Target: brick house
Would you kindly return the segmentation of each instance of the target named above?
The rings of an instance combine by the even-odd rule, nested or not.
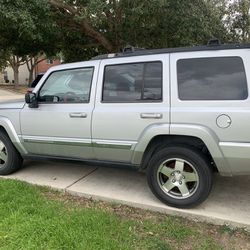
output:
[[[61,64],[61,61],[58,59],[54,60],[50,59],[47,59],[42,61],[36,65],[34,72],[35,76],[41,73],[45,73],[50,67],[55,66]]]
[[[38,74],[42,73],[45,73],[50,67],[61,64],[61,63],[60,59],[53,60],[51,59],[47,59],[45,60],[44,60],[39,63],[36,66],[34,70],[34,79]],[[4,84],[6,79],[10,80],[8,84],[13,84],[14,79],[14,75],[13,70],[10,66],[6,68],[1,71],[0,69],[0,84]],[[26,64],[19,66],[19,84],[22,85],[28,85],[29,72]]]

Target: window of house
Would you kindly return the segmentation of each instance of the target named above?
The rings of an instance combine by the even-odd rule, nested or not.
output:
[[[178,60],[177,65],[178,90],[179,98],[182,100],[242,100],[247,98],[248,94],[246,75],[242,59],[239,57],[217,57],[213,58],[202,58],[184,59]]]
[[[53,64],[53,60],[51,59],[47,59],[47,64]]]
[[[95,68],[92,67],[88,68],[75,69],[56,71],[51,74],[50,75],[42,87],[39,93],[39,102],[48,102],[71,103],[82,103],[89,102],[90,94],[92,79],[94,69]]]
[[[162,100],[162,62],[146,62],[144,63],[134,63],[115,65],[110,65],[105,67],[103,89],[102,102],[129,102],[158,101]]]

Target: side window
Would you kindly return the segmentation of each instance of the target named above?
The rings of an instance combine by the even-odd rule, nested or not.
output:
[[[42,87],[39,93],[39,102],[48,102],[71,103],[84,103],[89,102],[90,94],[92,79],[94,68],[93,67],[87,68],[64,70],[58,71],[52,73],[48,78]]]
[[[154,101],[158,101],[162,100],[162,62],[146,62],[144,63],[135,63],[115,65],[110,65],[105,67],[103,89],[102,102],[133,102]]]
[[[162,67],[161,63],[157,62],[153,62],[155,63],[146,63],[145,66],[144,84],[143,99],[154,100],[161,100],[162,98]]]
[[[178,90],[180,99],[183,100],[242,100],[247,98],[248,94],[246,75],[242,59],[239,57],[217,57],[213,58],[204,58],[184,59],[178,60],[177,65]]]

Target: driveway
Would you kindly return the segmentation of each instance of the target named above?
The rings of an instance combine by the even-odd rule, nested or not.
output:
[[[65,191],[72,194],[96,199],[126,204],[132,206],[151,210],[173,215],[176,215],[193,219],[206,221],[216,224],[228,224],[234,226],[244,227],[250,230],[250,176],[228,177],[215,176],[214,185],[213,189],[209,197],[204,203],[197,207],[192,209],[184,210],[169,207],[160,202],[151,192],[148,187],[146,182],[146,178],[144,174],[129,170],[88,166],[78,163],[43,161],[40,162],[26,161],[23,168],[16,173],[3,178],[9,178],[22,180],[33,184],[49,186],[53,188]],[[0,102],[6,100],[23,98],[23,95],[16,95],[11,92],[0,89]]]
[[[0,87],[0,102],[5,101],[16,99],[24,98],[24,95],[14,93],[14,92],[3,90]]]
[[[46,162],[42,161],[40,162],[26,161],[23,168],[18,172],[7,177],[21,180],[35,184],[49,186],[53,188],[65,191],[78,196],[90,197],[94,199],[114,202],[151,210],[173,215],[176,215],[193,219],[210,222],[216,224],[228,224],[234,226],[245,227],[250,231],[250,176],[238,177],[227,177],[215,176],[214,187],[209,197],[204,203],[197,207],[192,209],[184,210],[168,207],[155,198],[149,189],[146,182],[146,177],[143,173],[139,173],[132,170],[87,166],[80,163],[58,162],[50,161]]]

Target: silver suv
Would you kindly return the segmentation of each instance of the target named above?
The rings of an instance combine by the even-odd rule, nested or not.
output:
[[[123,53],[104,55],[89,61],[62,65],[51,68],[42,78],[32,93],[27,93],[24,101],[0,104],[0,174],[4,175],[12,173],[21,167],[23,159],[30,157],[80,160],[84,162],[117,166],[124,165],[146,172],[149,186],[154,194],[167,205],[183,208],[188,208],[199,204],[207,198],[211,189],[214,172],[229,176],[250,173],[250,99],[248,93],[250,77],[250,54],[250,45],[217,45],[212,46],[155,50],[128,50]]]

